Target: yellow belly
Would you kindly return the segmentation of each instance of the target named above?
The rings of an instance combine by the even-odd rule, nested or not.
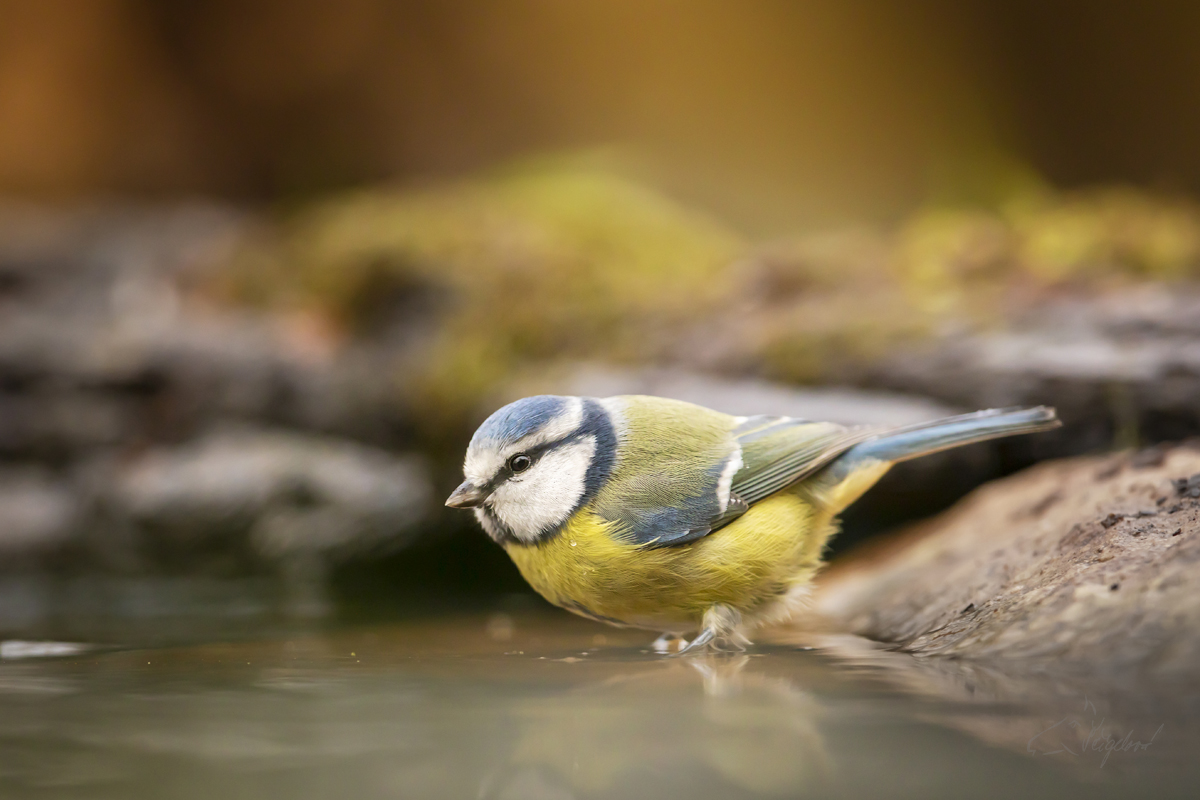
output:
[[[814,502],[807,493],[785,493],[763,500],[729,525],[691,544],[655,549],[638,547],[613,536],[610,525],[586,508],[580,511],[556,537],[533,546],[510,545],[506,549],[527,581],[550,602],[586,616],[614,623],[667,631],[685,631],[697,628],[706,609],[722,603],[752,617],[798,586],[806,585],[819,567],[821,551],[833,530],[833,509],[824,502]]]

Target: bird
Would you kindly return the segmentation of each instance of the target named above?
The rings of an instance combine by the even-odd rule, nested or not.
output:
[[[853,426],[781,416],[734,416],[680,400],[634,394],[604,398],[540,395],[517,400],[493,412],[472,435],[464,460],[464,480],[444,502],[451,508],[471,509],[487,535],[505,549],[526,581],[550,603],[595,621],[661,632],[654,649],[674,655],[708,649],[744,648],[755,628],[787,619],[804,602],[840,515],[898,462],[993,438],[1050,430],[1060,425],[1054,409],[1045,406],[988,410],[897,427]]]

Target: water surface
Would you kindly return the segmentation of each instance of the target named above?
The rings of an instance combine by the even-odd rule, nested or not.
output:
[[[1195,796],[1197,732],[1194,689],[1058,672],[1050,665],[981,665],[915,659],[846,637],[775,642],[735,654],[665,659],[648,651],[644,632],[608,629],[561,614],[528,611],[516,614],[463,614],[395,624],[159,648],[116,648],[44,659],[10,648],[15,657],[0,661],[0,798],[672,798],[811,797],[847,798]]]

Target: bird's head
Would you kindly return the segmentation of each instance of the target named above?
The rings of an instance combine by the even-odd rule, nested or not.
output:
[[[487,533],[500,544],[533,544],[556,533],[575,511],[591,499],[607,479],[615,456],[615,440],[611,418],[600,402],[590,398],[542,395],[521,399],[496,411],[480,426],[470,441],[464,464],[464,481],[445,502],[452,508],[472,508]]]

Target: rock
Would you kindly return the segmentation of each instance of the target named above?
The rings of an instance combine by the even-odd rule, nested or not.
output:
[[[361,345],[333,359],[332,354],[310,354],[278,322],[240,312],[182,308],[165,316],[104,309],[91,314],[60,316],[34,305],[0,319],[0,456],[61,463],[102,450],[136,443],[177,441],[206,428],[216,419],[255,420],[397,444],[403,424],[392,381],[379,379],[395,372],[389,351]]]
[[[411,542],[432,496],[424,466],[413,460],[325,436],[343,437],[399,449],[409,446],[412,427],[395,386],[403,340],[346,342],[300,321],[216,305],[205,292],[214,267],[227,261],[232,247],[253,229],[253,217],[230,207],[191,205],[115,205],[66,209],[0,206],[0,458],[23,467],[0,476],[0,566],[35,563],[53,573],[95,570],[144,575],[235,575],[276,570],[318,586],[328,564]],[[292,428],[306,433],[268,435],[263,428]]]
[[[1193,483],[1200,486],[1200,451],[1180,446],[1141,454],[1083,458],[1044,464],[980,489],[950,511],[898,537],[880,543],[838,563],[819,580],[812,613],[801,625],[821,625],[888,643],[913,654],[980,659],[1035,659],[1088,666],[1093,672],[1144,671],[1159,675],[1200,674],[1200,593],[1196,592],[1200,543],[1200,499],[1191,496]]]
[[[0,209],[0,457],[62,465],[114,448],[185,440],[222,419],[252,420],[401,446],[408,426],[392,379],[404,349],[394,341],[341,343],[296,321],[217,306],[196,290],[252,226],[250,217],[230,208],[182,205],[61,211]]]
[[[0,472],[0,570],[26,567],[32,562],[40,562],[59,554],[75,540],[79,525],[78,504],[75,495],[67,485],[36,469],[7,469]]]
[[[1036,458],[1079,454],[1116,443],[1121,446],[1183,439],[1200,433],[1200,292],[1193,286],[1148,285],[1119,292],[1057,299],[1040,304],[1011,320],[1006,330],[946,336],[896,350],[865,370],[860,381],[865,385],[920,394],[956,405],[984,407],[1035,404],[1055,405],[1066,425],[1053,436],[1038,438]]]
[[[145,549],[164,558],[188,558],[215,542],[225,541],[222,551],[240,552],[252,562],[283,563],[294,557],[316,555],[323,561],[334,561],[403,545],[412,537],[431,506],[432,488],[422,462],[347,442],[298,434],[247,428],[231,428],[215,432],[182,447],[154,449],[117,471],[108,490],[108,505],[132,526]]]

